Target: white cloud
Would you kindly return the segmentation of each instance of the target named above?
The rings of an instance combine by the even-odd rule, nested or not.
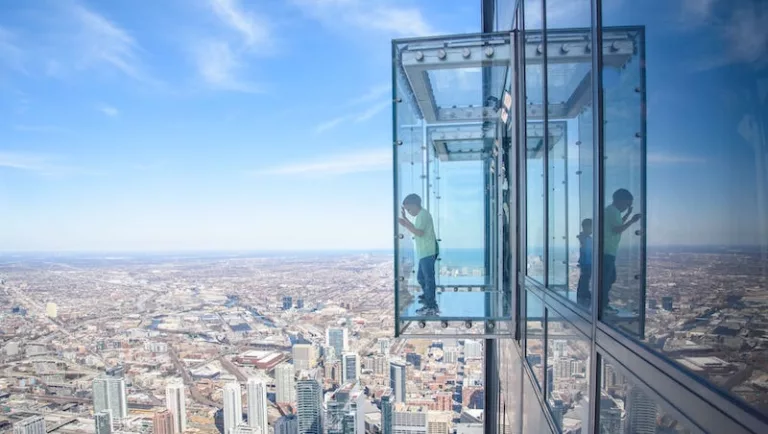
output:
[[[18,72],[25,72],[24,63],[24,54],[19,45],[15,34],[8,30],[0,26],[0,68],[4,66]]]
[[[0,151],[0,167],[22,170],[37,171],[43,170],[47,164],[47,157],[35,154],[21,152],[7,151]]]
[[[251,173],[259,175],[339,175],[377,171],[390,170],[392,166],[392,151],[386,148],[334,155],[329,155],[322,158],[308,161],[277,166],[256,171]]]
[[[195,53],[198,72],[208,85],[215,89],[222,90],[254,93],[259,91],[259,87],[252,83],[246,82],[240,79],[238,73],[242,66],[238,55],[234,53],[230,46],[227,42],[211,40],[212,41],[201,42],[198,46]]]
[[[293,0],[294,3],[310,16],[328,26],[346,28],[353,27],[356,33],[361,30],[382,32],[399,37],[426,36],[440,33],[428,23],[418,8],[397,6],[387,1],[379,1],[375,2],[360,0]]]
[[[218,17],[231,28],[242,35],[246,45],[262,45],[269,42],[270,32],[266,20],[263,19],[242,9],[238,0],[209,0],[209,4]]]
[[[64,132],[68,130],[54,125],[45,125],[23,124],[18,124],[13,126],[16,131],[27,132],[51,133],[56,132]]]
[[[115,117],[119,115],[120,113],[118,109],[112,106],[108,105],[101,105],[97,107],[97,109],[104,114],[110,117]]]
[[[144,72],[138,53],[140,49],[134,38],[125,30],[105,17],[81,5],[72,5],[71,13],[75,20],[74,26],[77,30],[74,35],[72,47],[79,57],[78,62],[86,68],[102,65],[112,68],[132,78],[143,81],[152,82],[153,80]],[[60,61],[50,60],[47,68],[49,72],[58,70],[61,65]]]
[[[261,91],[261,86],[243,78],[242,75],[247,71],[245,58],[259,53],[264,54],[272,43],[272,32],[266,19],[252,11],[246,10],[241,4],[239,0],[206,0],[210,9],[228,31],[211,37],[211,31],[207,31],[206,36],[194,41],[192,52],[198,73],[205,83],[214,89],[220,90],[252,93]]]
[[[342,115],[321,123],[315,127],[315,133],[322,133],[338,126],[345,122],[354,122],[358,123],[368,120],[383,110],[391,106],[391,101],[388,99],[381,101],[384,96],[391,92],[391,85],[380,84],[373,86],[367,91],[361,95],[350,100],[343,105],[349,107],[354,106],[367,105],[364,109]]]

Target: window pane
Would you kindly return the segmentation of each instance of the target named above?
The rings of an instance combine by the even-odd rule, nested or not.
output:
[[[548,157],[548,250],[548,288],[589,309],[591,305],[590,300],[593,204],[591,158],[593,151],[592,131],[593,107],[592,103],[591,24],[591,6],[589,0],[570,0],[566,3],[554,0],[546,2],[547,32],[547,84],[548,118],[547,127],[550,140]]]
[[[526,358],[536,378],[539,387],[543,390],[544,370],[544,352],[545,344],[544,340],[546,323],[545,319],[543,302],[537,297],[528,291],[526,299],[527,309],[527,314],[525,331],[526,335]]]
[[[526,199],[527,275],[543,283],[545,270],[544,258],[545,240],[545,217],[544,213],[545,207],[544,199],[545,185],[544,171],[545,155],[544,125],[542,124],[540,114],[543,109],[544,90],[543,85],[543,59],[540,54],[533,58],[525,58],[525,77],[526,111],[538,109],[539,121],[528,122],[526,126]],[[542,18],[543,2],[539,0],[526,0],[524,5],[525,19],[525,45],[539,45],[542,40]]]
[[[547,403],[556,423],[560,428],[562,432],[586,432],[588,425],[589,406],[588,402],[589,390],[589,382],[588,373],[589,367],[590,341],[551,309],[548,311],[547,326],[547,379],[548,383],[547,396]]]
[[[604,76],[605,108],[605,198],[608,206],[616,189],[625,188],[635,196],[630,213],[622,202],[610,212],[620,221],[622,215],[642,214],[642,218],[614,237],[615,264],[616,278],[611,290],[605,321],[634,335],[688,369],[768,414],[768,396],[765,392],[765,379],[768,374],[768,347],[763,343],[768,315],[768,179],[768,44],[763,29],[768,28],[768,4],[757,0],[695,2],[660,0],[627,2],[603,1],[604,36],[606,40]]]
[[[694,432],[663,409],[667,405],[656,401],[643,386],[631,382],[617,370],[615,366],[603,361],[601,368],[602,372],[601,395],[599,406],[599,434],[650,433],[686,434]]]

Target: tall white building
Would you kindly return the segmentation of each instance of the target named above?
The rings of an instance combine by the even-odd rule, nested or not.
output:
[[[464,344],[464,355],[466,359],[479,358],[483,358],[483,350],[482,343],[476,340],[466,340]]]
[[[287,363],[280,363],[275,369],[276,397],[276,403],[292,403],[296,401],[295,376],[294,366]]]
[[[50,302],[49,301],[46,305],[46,315],[50,318],[57,318],[58,309],[56,303]]]
[[[389,355],[390,347],[390,343],[391,345],[390,339],[386,338],[380,338],[378,339],[379,347],[379,353],[383,355]]]
[[[187,427],[187,420],[185,400],[185,393],[183,381],[179,378],[174,379],[169,379],[166,388],[166,406],[172,417],[172,424],[176,433],[181,433],[185,431]]]
[[[14,424],[13,429],[13,434],[46,434],[46,428],[44,418],[41,416],[33,416],[22,420]]]
[[[127,402],[125,384],[125,378],[101,376],[93,380],[93,392],[94,412],[100,412],[106,410],[111,412],[113,424],[127,417]]]
[[[427,434],[427,412],[405,411],[394,411],[392,414],[392,419],[391,423],[392,429],[392,433],[397,434]]]
[[[342,359],[342,382],[345,383],[351,382],[355,382],[359,381],[360,375],[360,359],[357,353],[352,352],[348,352],[343,354]]]
[[[242,422],[242,402],[241,389],[239,383],[235,382],[226,383],[223,389],[223,395],[224,407],[223,411],[224,427],[224,434],[234,434],[235,430]]]
[[[657,411],[656,403],[642,390],[636,386],[632,386],[626,400],[626,407],[628,414],[628,432],[635,434],[655,434],[657,429],[656,419]]]
[[[391,388],[395,403],[406,403],[406,363],[401,361],[390,361],[390,388]]]
[[[294,367],[297,372],[303,370],[310,369],[315,366],[315,354],[314,347],[310,344],[295,344],[292,349],[293,363]]]
[[[274,434],[298,434],[298,421],[295,415],[291,414],[284,416],[280,417],[275,423],[274,430]]]
[[[343,327],[331,327],[326,330],[326,345],[334,348],[336,356],[340,355],[348,351],[348,330]]]
[[[262,434],[268,434],[267,405],[266,385],[263,380],[256,378],[248,378],[246,385],[248,424],[249,427],[259,429]]]
[[[322,405],[322,388],[314,376],[305,374],[297,381],[297,404],[298,434],[323,434]]]

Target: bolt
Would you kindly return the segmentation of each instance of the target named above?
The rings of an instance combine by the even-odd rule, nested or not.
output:
[[[422,51],[418,51],[417,53],[416,51],[415,57],[417,61],[422,61],[424,58],[424,53]]]

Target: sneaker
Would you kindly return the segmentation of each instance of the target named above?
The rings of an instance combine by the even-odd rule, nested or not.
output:
[[[420,315],[427,317],[431,317],[439,315],[439,311],[438,311],[434,308],[429,307],[421,309],[420,308],[420,312],[418,311],[416,312]]]

